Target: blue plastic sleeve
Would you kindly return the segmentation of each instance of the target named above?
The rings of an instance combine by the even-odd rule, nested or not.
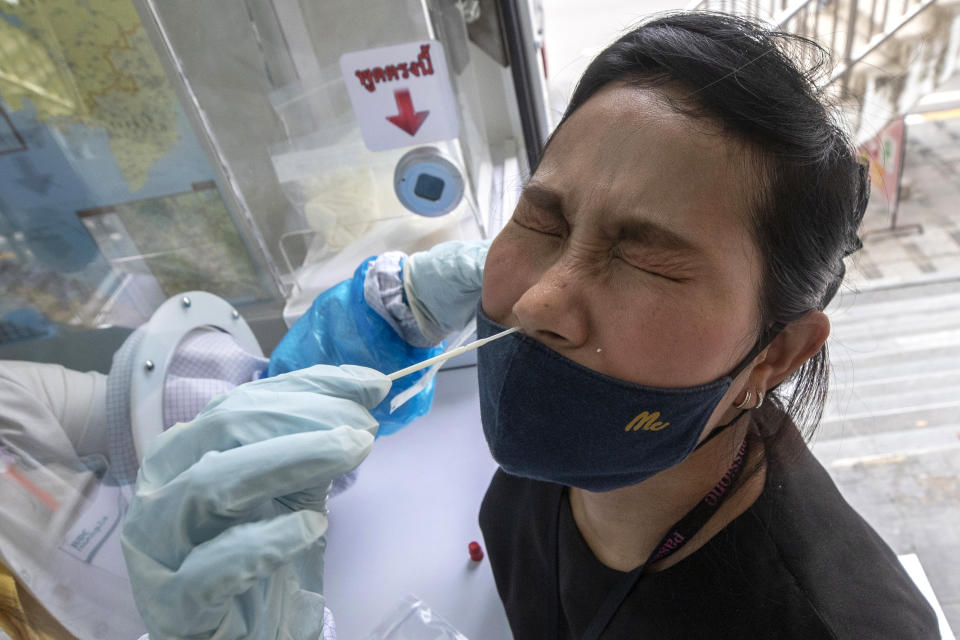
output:
[[[351,279],[343,281],[318,296],[308,310],[291,328],[272,353],[265,378],[319,364],[341,365],[346,364],[366,366],[387,374],[442,353],[442,346],[427,348],[415,347],[405,342],[384,319],[366,304],[363,288],[366,272],[375,257],[370,257],[359,266]],[[425,370],[395,381],[388,396],[371,412],[381,425],[377,436],[394,433],[413,420],[429,411],[433,399],[435,380],[393,414],[389,413],[390,400],[414,384],[425,374]]]

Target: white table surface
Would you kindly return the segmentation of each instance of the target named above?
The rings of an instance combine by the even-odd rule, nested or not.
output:
[[[508,640],[512,637],[494,583],[488,557],[477,564],[469,559],[468,544],[473,541],[483,542],[478,522],[479,506],[496,466],[488,451],[480,424],[475,367],[440,371],[432,411],[395,434],[378,439],[368,459],[361,465],[355,484],[331,500],[326,554],[325,589],[328,607],[334,612],[339,640],[362,640],[409,594],[414,594],[471,640]]]

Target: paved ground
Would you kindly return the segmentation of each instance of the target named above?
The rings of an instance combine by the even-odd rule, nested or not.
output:
[[[860,293],[845,292],[828,311],[833,327],[830,343],[832,372],[831,389],[824,418],[813,441],[813,450],[849,501],[898,554],[916,553],[954,630],[960,630],[960,440],[960,279],[943,278],[887,287],[864,288]]]

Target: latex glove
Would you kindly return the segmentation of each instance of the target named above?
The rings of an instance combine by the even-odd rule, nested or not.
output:
[[[421,332],[430,344],[438,344],[449,334],[463,329],[475,314],[481,291],[484,264],[491,240],[468,242],[452,241],[437,245],[427,251],[411,254],[403,264],[403,282],[407,300]]]
[[[157,439],[141,465],[134,498],[126,515],[122,535],[124,554],[136,601],[152,640],[177,637],[231,639],[237,638],[306,640],[320,638],[324,608],[322,585],[326,495],[332,479],[355,468],[369,453],[378,425],[369,412],[387,393],[392,383],[380,373],[360,366],[321,366],[245,384],[216,399],[191,422],[174,425]]]
[[[380,312],[369,305],[365,292],[369,280],[371,290],[376,288],[376,273],[369,273],[378,258],[370,258],[357,268],[352,278],[338,284],[317,296],[309,309],[290,329],[271,354],[267,375],[273,376],[321,364],[337,365],[348,364],[359,365],[390,373],[439,354],[441,349],[417,347],[406,341]],[[380,424],[379,436],[393,433],[430,409],[435,384],[431,383],[397,411],[390,413],[390,402],[384,402],[371,412]],[[390,391],[390,400],[420,380],[425,371],[398,379]],[[401,296],[399,263],[393,270],[397,301]],[[377,290],[370,295],[375,299],[381,293]]]

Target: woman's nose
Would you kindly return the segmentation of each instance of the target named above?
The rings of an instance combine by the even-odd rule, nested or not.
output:
[[[568,264],[561,260],[550,267],[514,304],[513,312],[522,331],[526,334],[553,348],[576,348],[586,343],[589,334],[587,309],[583,285],[571,271]]]

